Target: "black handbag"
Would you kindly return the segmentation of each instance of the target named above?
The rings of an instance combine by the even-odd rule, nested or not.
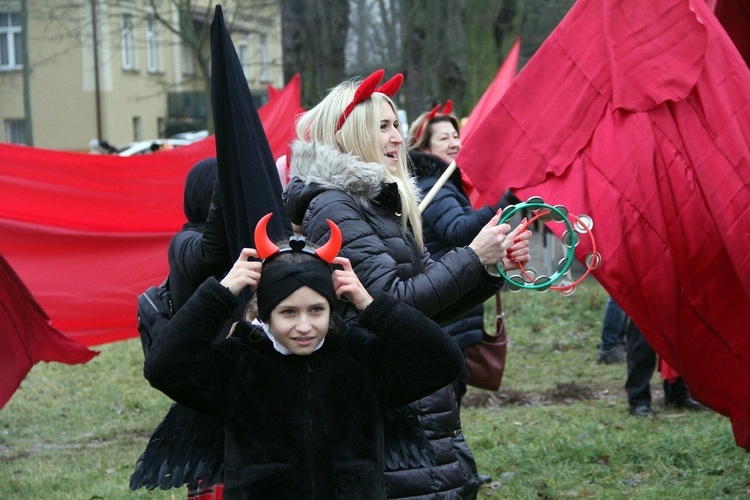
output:
[[[174,309],[168,287],[168,279],[159,286],[151,286],[143,293],[138,296],[137,301],[137,326],[140,336],[145,357],[148,353],[153,342],[155,333],[154,328],[157,322],[168,321],[174,315]]]

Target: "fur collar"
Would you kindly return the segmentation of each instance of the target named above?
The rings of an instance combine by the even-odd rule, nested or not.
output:
[[[334,189],[348,194],[360,203],[365,204],[377,198],[383,188],[385,166],[378,163],[367,163],[350,154],[344,153],[329,145],[325,144],[296,140],[291,145],[292,159],[291,176],[299,178],[304,181],[305,185],[317,184],[326,189]]]

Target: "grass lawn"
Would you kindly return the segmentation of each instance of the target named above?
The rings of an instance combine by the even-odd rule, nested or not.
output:
[[[750,494],[750,455],[735,445],[729,420],[710,411],[696,414],[664,410],[658,375],[652,381],[656,417],[638,418],[628,415],[624,391],[625,365],[599,365],[595,361],[606,294],[593,279],[584,283],[571,297],[528,291],[503,294],[509,337],[509,352],[503,386],[497,393],[470,389],[462,415],[465,435],[476,457],[480,472],[492,476],[493,482],[481,489],[480,498],[631,498],[662,499],[747,498]],[[0,499],[152,499],[185,498],[184,490],[130,492],[127,481],[149,435],[169,408],[169,401],[149,386],[142,376],[142,351],[137,339],[99,346],[101,354],[85,365],[40,364],[35,366],[9,403],[0,412]]]

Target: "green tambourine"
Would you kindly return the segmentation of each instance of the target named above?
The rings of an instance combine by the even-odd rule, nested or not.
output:
[[[601,262],[601,256],[596,250],[596,246],[592,231],[593,225],[592,219],[586,215],[573,216],[569,214],[567,208],[561,205],[553,206],[546,203],[539,197],[531,197],[525,202],[514,205],[510,205],[504,209],[499,224],[506,223],[517,213],[522,210],[530,211],[535,214],[523,225],[523,231],[536,220],[544,222],[553,221],[565,224],[566,230],[562,236],[562,243],[567,249],[565,257],[559,262],[555,272],[551,276],[537,275],[533,269],[527,269],[520,265],[522,274],[516,275],[507,275],[502,266],[502,262],[497,263],[494,267],[498,274],[506,279],[509,291],[518,291],[522,289],[530,289],[542,292],[552,289],[564,295],[571,295],[575,290],[576,285],[580,283],[592,270],[597,268]],[[587,233],[592,243],[592,252],[586,258],[586,271],[577,281],[562,280],[573,264],[575,257],[575,248],[580,241],[580,233]],[[561,280],[560,286],[554,285]]]

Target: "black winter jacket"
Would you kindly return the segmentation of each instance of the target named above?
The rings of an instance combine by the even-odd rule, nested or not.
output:
[[[422,212],[423,232],[425,245],[433,258],[439,259],[453,248],[468,245],[499,209],[509,205],[505,198],[492,207],[485,206],[475,211],[462,187],[460,172],[457,168]],[[481,343],[484,330],[484,307],[479,305],[455,321],[443,325],[444,329],[456,342],[462,350]],[[409,154],[419,187],[424,194],[430,191],[448,166],[444,161],[432,155],[411,150]]]
[[[446,334],[422,314],[383,293],[358,317],[363,328],[350,328],[340,317],[333,315],[334,326],[321,348],[309,356],[283,355],[276,351],[262,329],[244,322],[238,323],[231,336],[216,340],[236,306],[237,298],[211,277],[176,315],[154,344],[145,366],[145,375],[152,385],[180,403],[224,420],[225,430],[225,498],[266,499],[333,499],[384,498],[383,461],[383,409],[399,406],[430,393],[449,382],[463,369],[463,356]]]
[[[327,218],[338,224],[343,236],[341,255],[351,260],[355,272],[371,294],[385,292],[414,307],[440,323],[454,319],[494,294],[503,281],[487,274],[475,253],[467,247],[457,248],[447,253],[438,261],[433,261],[418,246],[410,231],[404,230],[397,214],[400,210],[395,185],[383,183],[383,165],[363,162],[330,146],[297,141],[292,146],[292,178],[285,194],[288,213],[293,223],[298,224],[309,240],[319,244],[328,239]],[[451,385],[426,398],[388,414],[386,425],[386,481],[389,498],[419,497],[424,498],[449,497],[474,498],[478,487],[474,461],[463,439],[455,394]],[[350,305],[341,303],[336,307],[348,321],[356,321],[356,313]],[[420,452],[413,453],[415,441]]]

